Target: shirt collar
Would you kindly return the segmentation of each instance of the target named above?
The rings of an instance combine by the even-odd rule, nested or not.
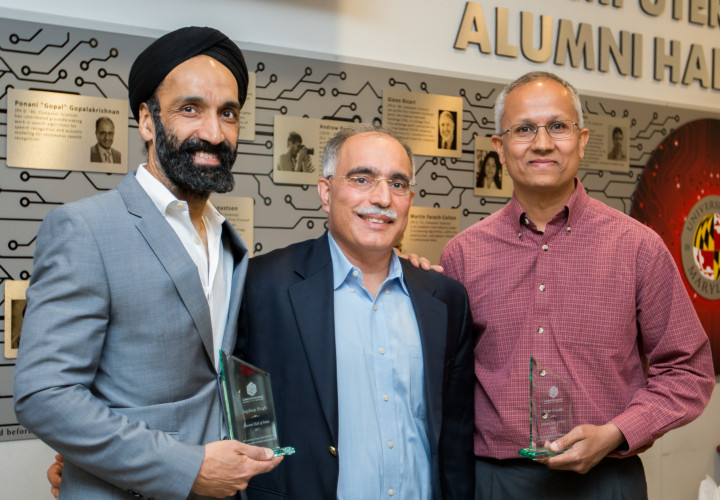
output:
[[[161,214],[166,215],[171,206],[182,206],[184,210],[187,210],[187,202],[180,200],[163,184],[148,171],[145,162],[138,167],[136,174],[136,179],[143,189],[148,195]],[[203,216],[208,218],[211,223],[218,224],[222,224],[225,220],[224,216],[208,201],[206,203]]]
[[[554,216],[552,220],[562,217],[566,220],[569,227],[572,227],[579,219],[584,211],[589,198],[580,180],[576,177],[575,182],[576,184],[575,189],[563,208]],[[525,226],[526,213],[524,209],[513,193],[509,206],[511,218],[516,231],[520,232],[521,227]]]
[[[344,283],[353,270],[357,270],[358,274],[358,281],[362,277],[362,273],[360,269],[352,265],[330,233],[328,231],[328,238],[333,269],[333,287],[335,291]],[[393,251],[391,256],[388,274],[386,281],[397,279],[404,293],[409,296],[409,293],[404,282],[402,267],[398,256]]]

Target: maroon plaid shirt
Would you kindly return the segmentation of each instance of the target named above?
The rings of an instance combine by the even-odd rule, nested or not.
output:
[[[661,435],[696,418],[706,406],[715,383],[710,347],[671,255],[658,235],[638,221],[589,197],[578,180],[576,189],[566,206],[547,225],[544,233],[538,231],[515,197],[506,207],[462,232],[447,244],[440,261],[447,275],[463,283],[469,294],[477,337],[475,348],[475,455],[486,457],[516,459],[518,450],[529,445],[529,365],[531,356],[572,382],[573,423],[601,425],[611,421],[619,427],[629,444],[629,450],[615,455],[640,453]],[[645,376],[642,355],[648,360],[649,368]]]

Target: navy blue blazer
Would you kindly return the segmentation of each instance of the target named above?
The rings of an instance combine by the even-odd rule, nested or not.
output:
[[[249,500],[288,498],[286,499],[336,499],[339,454],[353,452],[338,449],[338,397],[334,328],[333,273],[327,234],[317,239],[305,241],[250,260],[240,319],[236,355],[271,373],[280,446],[295,446],[296,454],[288,457],[273,471],[253,478],[247,491]],[[438,273],[418,270],[402,260],[404,278],[412,300],[422,340],[433,478],[434,498],[468,499],[474,496],[473,411],[473,339],[471,315],[466,291],[460,283]]]

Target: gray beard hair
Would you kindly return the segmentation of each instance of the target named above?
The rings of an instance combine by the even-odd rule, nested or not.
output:
[[[158,113],[151,113],[156,130],[155,139],[156,156],[161,168],[171,183],[185,196],[189,195],[204,196],[214,192],[223,193],[231,191],[234,185],[234,178],[231,171],[237,155],[237,149],[225,142],[215,145],[196,138],[188,138],[181,142],[171,131],[167,133]],[[209,168],[200,168],[194,165],[193,153],[197,151],[205,151],[217,154],[220,160],[220,165]]]

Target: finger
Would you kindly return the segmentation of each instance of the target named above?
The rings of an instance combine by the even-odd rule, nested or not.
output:
[[[61,481],[62,465],[56,462],[50,466],[46,473],[46,476],[51,486],[59,488]]]
[[[582,430],[582,426],[575,426],[570,432],[554,441],[550,445],[550,450],[557,452],[568,449],[576,442],[580,440],[584,439],[584,434]]]
[[[247,474],[238,481],[235,485],[238,489],[243,490],[247,488],[250,479],[255,476],[269,472],[275,468],[285,457],[275,457],[274,459],[266,461],[255,461],[248,463],[250,464],[248,469],[246,469]]]
[[[266,473],[272,470],[280,464],[284,457],[276,457],[271,460],[265,461],[258,461],[256,465],[257,469],[256,474]]]
[[[236,445],[235,448],[237,452],[247,456],[252,459],[258,461],[268,461],[274,458],[274,452],[268,448],[252,446],[245,443],[240,442],[236,441],[234,444]]]

